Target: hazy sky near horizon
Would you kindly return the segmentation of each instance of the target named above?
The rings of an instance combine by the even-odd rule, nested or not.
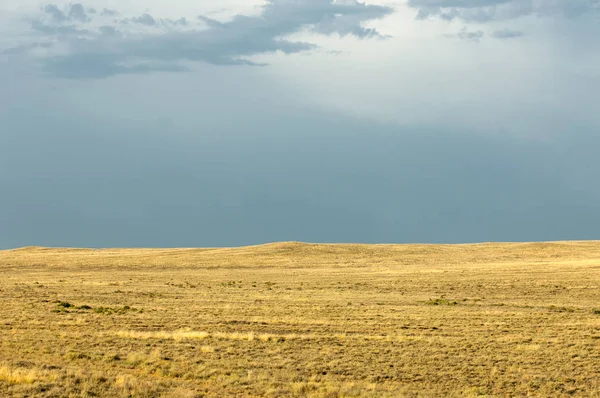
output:
[[[399,0],[358,2],[353,0],[98,1],[0,0],[0,249],[29,245],[107,247],[229,246],[278,241],[396,243],[600,239],[600,111],[600,0]]]

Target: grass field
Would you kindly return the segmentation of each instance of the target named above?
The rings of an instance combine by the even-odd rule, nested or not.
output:
[[[114,249],[98,250],[27,248],[0,252],[0,397],[82,397],[313,396],[317,397],[386,396],[394,397],[497,396],[600,396],[600,242],[558,242],[550,243],[455,245],[322,245],[287,243],[228,249]]]

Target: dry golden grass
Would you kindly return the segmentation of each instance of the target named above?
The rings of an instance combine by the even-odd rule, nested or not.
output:
[[[397,396],[415,397],[600,396],[600,242],[572,242],[460,245],[316,245],[290,242],[232,249],[66,249],[26,248],[0,252],[0,397],[89,397],[312,396],[316,397]]]

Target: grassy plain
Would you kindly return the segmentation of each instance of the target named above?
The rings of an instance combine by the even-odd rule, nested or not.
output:
[[[396,396],[417,397],[600,396],[600,242],[571,242],[459,245],[315,245],[290,242],[232,249],[62,249],[28,248],[0,252],[0,397],[88,397],[313,396],[317,397]]]

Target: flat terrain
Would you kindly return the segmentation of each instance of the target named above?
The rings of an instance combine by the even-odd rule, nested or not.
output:
[[[286,243],[231,249],[116,249],[96,250],[28,248],[0,252],[0,396],[80,397],[310,396],[321,397],[364,396],[500,396],[600,396],[600,242],[558,242],[548,243],[455,245],[322,245]]]

